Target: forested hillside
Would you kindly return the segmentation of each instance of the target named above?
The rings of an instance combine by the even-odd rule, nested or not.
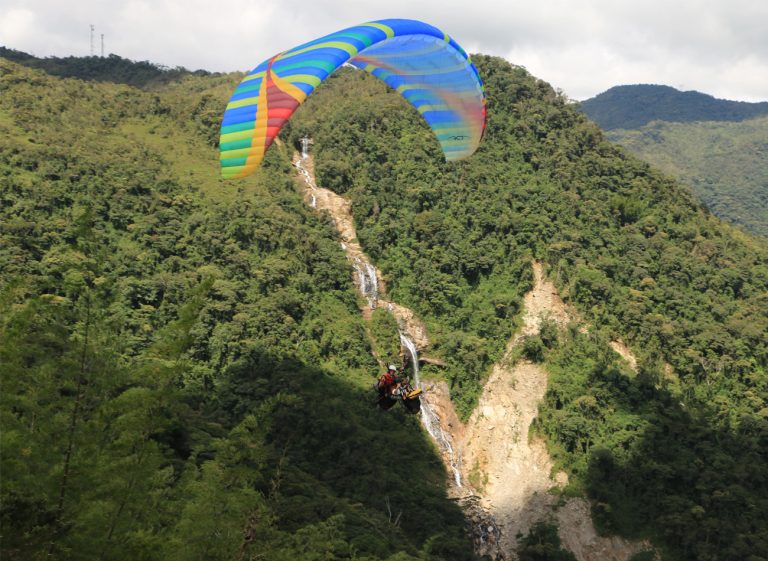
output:
[[[681,181],[717,216],[750,232],[768,238],[768,102],[750,103],[722,100],[697,92],[681,92],[667,86],[637,85],[615,87],[580,104],[580,109],[607,131],[608,139],[621,145],[634,154]]]
[[[656,121],[639,129],[629,130],[618,129],[607,132],[607,138],[668,173],[690,187],[694,193],[715,215],[748,231],[768,239],[768,116],[737,122],[725,122],[671,123]]]
[[[436,142],[413,110],[400,102],[398,95],[355,71],[338,74],[309,100],[292,121],[292,140],[306,133],[314,138],[318,181],[352,198],[361,241],[384,273],[393,298],[416,309],[428,321],[435,349],[448,366],[433,374],[446,376],[462,414],[470,413],[491,363],[500,357],[530,278],[530,257],[544,260],[561,293],[580,311],[590,327],[587,335],[576,329],[559,335],[553,330],[528,345],[531,358],[543,360],[550,373],[549,389],[538,425],[559,465],[571,474],[570,492],[585,492],[595,500],[594,515],[604,530],[654,538],[666,559],[739,559],[768,556],[767,419],[768,253],[765,244],[728,227],[705,211],[685,190],[654,169],[606,142],[600,130],[544,83],[498,59],[475,56],[488,93],[488,127],[479,151],[467,163],[443,164]],[[628,371],[606,344],[617,336],[630,343],[640,354],[639,373]]]
[[[223,106],[238,77],[188,79],[151,95],[128,87],[58,79],[0,60],[0,325],[2,481],[2,559],[398,559],[471,559],[472,549],[460,509],[445,497],[443,464],[414,419],[395,411],[384,417],[371,404],[370,386],[378,370],[350,281],[351,271],[330,224],[307,210],[295,188],[289,152],[273,149],[258,176],[246,184],[220,183],[214,140]]]
[[[0,46],[0,57],[28,67],[43,70],[47,73],[55,76],[124,84],[142,88],[158,86],[176,81],[192,74],[199,76],[211,75],[208,71],[198,70],[192,72],[182,67],[167,68],[145,61],[137,62],[126,59],[114,54],[106,56],[74,57],[76,56],[39,58],[24,52]]]
[[[367,392],[378,367],[370,351],[386,356],[395,333],[390,321],[367,325],[359,315],[349,267],[328,221],[306,210],[296,189],[289,156],[303,134],[312,136],[318,181],[352,199],[360,242],[385,275],[391,298],[415,309],[428,324],[433,354],[447,366],[428,366],[423,375],[446,378],[462,416],[469,416],[493,361],[498,360],[519,318],[523,295],[532,283],[531,258],[543,261],[562,295],[583,315],[588,331],[547,329],[524,345],[528,357],[543,363],[551,379],[536,428],[571,481],[566,493],[589,495],[601,530],[652,539],[666,561],[768,559],[768,246],[712,218],[681,186],[605,141],[602,132],[548,85],[497,58],[475,56],[489,99],[487,132],[478,152],[468,161],[446,164],[431,132],[399,95],[364,73],[342,68],[298,110],[253,180],[219,183],[215,147],[223,106],[238,77],[191,77],[149,93],[123,86],[57,79],[2,61],[0,68],[0,271],[3,554],[9,558],[347,559],[469,559],[473,556],[459,508],[445,498],[443,465],[413,417],[375,414]],[[630,371],[606,345],[619,336],[638,351],[639,371]]]

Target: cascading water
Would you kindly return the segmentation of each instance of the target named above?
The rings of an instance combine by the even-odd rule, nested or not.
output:
[[[302,148],[301,159],[295,162],[295,167],[299,170],[310,190],[310,206],[313,208],[317,208],[316,186],[310,173],[302,164],[302,161],[308,157],[308,150],[310,139],[306,136],[301,139]]]
[[[378,297],[379,290],[378,285],[378,280],[375,268],[371,263],[366,263],[366,270],[369,281],[370,290],[369,301],[370,306],[373,310],[375,308]]]
[[[355,257],[352,264],[358,281],[358,285],[361,293],[367,299],[370,308],[375,310],[378,298],[378,281],[375,268],[362,257]]]
[[[362,296],[366,298],[371,309],[374,309],[379,301],[379,283],[375,267],[368,260],[361,250],[341,241],[341,247],[347,254],[353,266],[358,286]],[[421,421],[429,434],[448,458],[456,487],[463,487],[459,467],[459,459],[454,450],[451,437],[443,429],[437,416],[425,399],[421,401]],[[305,136],[301,141],[301,158],[295,161],[295,166],[308,186],[311,197],[311,207],[316,208],[316,193],[323,191],[316,186],[311,173],[304,164],[308,157],[308,151],[311,140]],[[418,353],[414,342],[406,332],[400,332],[401,343],[408,351],[411,356],[414,372],[414,379],[416,387],[421,387]],[[386,309],[391,313],[396,313],[394,303],[386,302]]]
[[[462,487],[461,476],[458,466],[458,459],[454,451],[451,438],[443,429],[438,418],[425,399],[422,399],[421,408],[421,417],[422,423],[435,442],[448,454],[450,466],[454,476],[454,480],[457,487]],[[413,340],[404,333],[400,332],[400,337],[401,343],[408,351],[411,357],[416,387],[423,389],[420,379],[419,362],[417,349]]]
[[[404,333],[400,332],[399,334],[401,343],[408,351],[411,357],[414,374],[414,379],[417,386],[420,387],[421,383],[420,378],[420,371],[418,357],[418,352],[414,342]]]
[[[477,551],[489,552],[498,551],[498,545],[501,534],[499,527],[493,515],[481,506],[479,498],[475,495],[467,495],[460,500],[464,509],[472,523],[473,540]],[[439,419],[426,401],[422,398],[421,409],[421,420],[425,428],[432,438],[448,456],[456,487],[462,488],[462,481],[459,467],[460,459],[456,457],[452,443],[451,436],[444,431]],[[415,344],[412,339],[400,331],[401,344],[408,350],[413,364],[414,380],[417,387],[421,387],[418,354]],[[504,557],[493,557],[499,559],[504,559]]]
[[[362,262],[360,258],[355,258],[353,261],[353,267],[355,271],[358,281],[359,289],[361,293],[364,297],[368,297],[370,291],[369,288],[368,278],[364,267]]]

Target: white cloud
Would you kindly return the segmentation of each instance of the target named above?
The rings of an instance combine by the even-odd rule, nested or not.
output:
[[[97,51],[99,34],[105,33],[106,50],[131,59],[219,71],[247,70],[275,53],[315,37],[368,20],[395,17],[421,19],[449,32],[469,51],[499,55],[528,68],[535,75],[581,100],[615,85],[630,83],[659,83],[703,91],[721,97],[754,101],[768,99],[768,33],[764,32],[768,16],[768,3],[763,0],[594,0],[486,0],[483,4],[456,0],[296,0],[228,0],[225,4],[208,0],[80,0],[74,4],[51,0],[2,0],[7,7],[0,9],[0,44],[40,55],[83,55],[89,52],[89,24],[96,25]]]
[[[18,42],[23,42],[34,33],[35,21],[35,13],[28,9],[21,7],[12,7],[4,10],[0,10],[0,44],[5,43],[10,46]]]

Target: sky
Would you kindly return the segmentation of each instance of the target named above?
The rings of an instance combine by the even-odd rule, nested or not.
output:
[[[113,53],[132,60],[214,71],[247,71],[272,55],[312,39],[366,21],[389,18],[420,19],[447,32],[468,51],[500,56],[526,69],[578,101],[589,98],[617,85],[645,83],[664,84],[683,90],[696,90],[726,99],[746,101],[768,101],[768,0],[239,0],[1,0],[0,5],[0,45],[42,56],[83,56],[91,54],[90,25],[94,25],[95,55],[101,52],[100,38],[104,34],[105,54]]]

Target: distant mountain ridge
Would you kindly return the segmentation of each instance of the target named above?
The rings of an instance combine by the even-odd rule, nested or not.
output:
[[[626,130],[618,129],[606,132],[606,136],[629,151],[679,179],[690,187],[696,195],[715,215],[728,222],[739,225],[752,233],[768,238],[768,116],[738,122],[706,121],[691,123],[676,123],[656,121],[638,129]]]
[[[25,52],[0,46],[0,57],[30,68],[42,70],[51,75],[66,78],[76,78],[84,80],[117,83],[142,88],[173,82],[189,75],[206,76],[213,73],[203,70],[191,71],[183,67],[170,68],[146,61],[137,62],[112,54],[105,56],[75,57],[52,57],[40,58]]]
[[[718,99],[710,95],[695,91],[681,91],[669,86],[645,84],[616,86],[594,97],[580,103],[581,110],[605,130],[638,128],[654,120],[673,122],[717,121],[741,121],[768,114],[768,102],[753,103]]]
[[[752,103],[724,100],[695,91],[682,92],[668,86],[648,85],[626,85],[614,87],[599,95],[581,103],[580,109],[607,132],[607,138],[687,184],[701,201],[720,218],[743,227],[755,235],[768,236],[768,168],[766,154],[768,147],[768,102]]]

